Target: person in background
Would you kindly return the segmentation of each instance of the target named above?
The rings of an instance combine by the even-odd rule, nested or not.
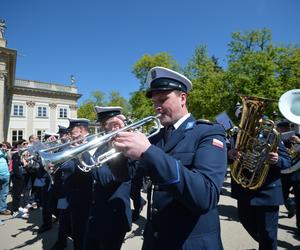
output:
[[[295,215],[296,211],[296,206],[295,199],[289,195],[293,192],[293,190],[291,178],[291,173],[286,173],[285,175],[284,170],[282,174],[281,172],[281,176],[282,188],[283,192],[284,204],[288,212],[288,218],[292,218]],[[290,130],[290,123],[286,119],[278,121],[276,127],[276,128],[278,132],[282,134],[282,133],[289,132]],[[284,144],[287,149],[291,148],[291,142],[288,137],[288,139],[283,141]]]
[[[295,211],[296,215],[296,233],[299,237],[300,235],[300,134],[296,134],[291,136],[286,140],[288,141],[290,145],[289,152],[292,159],[291,167],[289,169],[283,170],[280,172],[283,174],[287,174],[291,177],[289,179],[293,188],[294,194],[294,199],[296,207]]]
[[[277,237],[279,213],[279,206],[284,203],[283,198],[281,178],[280,170],[290,168],[291,161],[283,142],[280,141],[276,152],[269,152],[266,156],[266,163],[270,165],[265,181],[262,186],[254,190],[243,187],[232,178],[231,179],[231,194],[233,198],[237,200],[238,215],[241,223],[246,230],[253,239],[258,242],[259,249],[264,250],[262,249],[277,250]],[[241,152],[234,148],[228,148],[228,157],[231,162],[243,160]],[[241,113],[236,112],[236,117],[241,118]]]
[[[65,181],[66,195],[70,216],[72,236],[73,240],[74,250],[85,250],[84,245],[89,215],[90,208],[92,200],[92,194],[93,180],[92,175],[89,171],[88,173],[84,172],[79,169],[80,161],[77,157],[61,165],[61,170],[69,176]],[[89,128],[89,119],[79,118],[77,119],[70,119],[70,124],[68,129],[70,132],[72,140],[77,142],[71,146],[77,147],[84,143],[89,133],[88,126]],[[89,163],[90,155],[86,152],[82,154],[81,160]]]
[[[16,217],[20,217],[25,219],[29,219],[28,211],[29,210],[24,207],[26,206],[24,196],[24,188],[25,180],[27,180],[27,176],[26,168],[28,164],[26,160],[26,149],[28,145],[27,141],[23,139],[22,139],[17,142],[16,147],[17,145],[17,150],[12,156],[12,177],[11,175],[12,181],[12,206],[13,216]]]
[[[0,151],[0,214],[3,215],[11,215],[11,211],[7,209],[7,201],[6,203],[8,193],[9,191],[9,183],[10,175],[8,166],[7,151],[7,145],[2,143],[0,146],[1,146]]]
[[[53,179],[54,182],[53,187],[53,191],[55,196],[57,200],[57,207],[59,215],[59,221],[57,239],[54,245],[49,250],[64,250],[67,246],[67,240],[68,236],[71,236],[71,229],[70,212],[67,201],[66,196],[66,189],[65,184],[73,172],[74,171],[73,166],[69,169],[64,166],[64,164],[68,165],[68,162],[62,163],[55,166],[54,169],[55,173]],[[58,131],[60,143],[64,144],[65,143],[70,142],[70,134],[68,128],[63,126],[59,125],[59,129]],[[62,151],[68,147],[62,147]]]
[[[39,187],[37,187],[34,185],[37,175],[37,168],[40,166],[34,161],[29,161],[28,166],[28,171],[30,178],[30,184],[31,190],[29,199],[29,203],[27,204],[26,208],[29,209],[37,208],[37,203],[39,196],[40,192],[39,191]],[[34,145],[34,143],[39,142],[39,140],[38,136],[34,135],[31,135],[30,134],[28,142],[29,141],[28,147],[30,147]]]
[[[93,191],[93,198],[86,240],[85,249],[94,250],[120,250],[126,233],[131,230],[131,225],[130,192],[132,174],[134,166],[129,163],[127,158],[122,155],[116,157],[105,163],[100,167],[92,170],[92,174],[95,181]],[[95,108],[97,113],[97,122],[99,122],[102,129],[107,133],[123,128],[125,118],[121,113],[122,107],[100,107],[96,106]],[[94,155],[95,159],[104,153],[112,149],[111,144],[106,144],[99,147]]]
[[[113,142],[114,146],[126,156],[134,160],[139,160],[139,167],[143,168],[146,176],[150,176],[153,185],[148,194],[148,210],[147,221],[144,233],[143,249],[148,250],[177,249],[197,249],[216,250],[223,249],[221,238],[219,217],[217,205],[227,166],[226,136],[222,126],[205,120],[197,120],[187,111],[188,93],[192,87],[191,81],[182,74],[163,67],[154,67],[148,72],[147,81],[149,87],[145,95],[152,100],[156,113],[160,115],[159,120],[164,127],[155,135],[149,141],[145,134],[137,131],[131,132],[119,132]]]

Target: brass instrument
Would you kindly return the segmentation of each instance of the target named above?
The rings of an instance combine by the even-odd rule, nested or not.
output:
[[[281,113],[286,119],[295,124],[299,126],[300,124],[300,89],[294,89],[286,92],[282,95],[281,96],[279,100],[278,106]],[[281,170],[282,175],[283,174],[289,174],[299,170],[300,168],[300,152],[295,151],[295,145],[292,144],[290,149],[288,149],[288,152],[292,160],[291,167],[287,169]]]
[[[260,188],[263,184],[269,171],[269,165],[266,161],[268,154],[276,151],[279,141],[279,133],[276,131],[274,122],[268,119],[261,119],[266,108],[272,101],[270,99],[248,96],[241,96],[243,107],[242,114],[239,126],[239,130],[237,134],[237,138],[235,146],[237,150],[241,153],[241,157],[230,166],[232,178],[243,187],[253,190]]]
[[[67,143],[56,146],[47,149],[36,150],[34,153],[36,159],[39,159],[46,168],[50,164],[54,164],[54,165],[65,162],[74,158],[78,158],[80,165],[77,166],[84,172],[88,172],[94,168],[100,166],[107,161],[119,155],[121,153],[114,150],[110,150],[101,155],[95,160],[91,159],[94,162],[91,164],[87,164],[82,158],[83,153],[88,152],[103,145],[110,142],[119,132],[136,130],[141,128],[147,124],[151,122],[155,122],[156,129],[153,133],[145,135],[149,138],[157,134],[161,127],[160,122],[158,118],[161,115],[159,114],[155,116],[150,116],[143,119],[135,122],[118,130],[109,133],[104,135],[102,133],[86,137],[84,142],[78,146],[72,147],[70,146],[72,142]]]

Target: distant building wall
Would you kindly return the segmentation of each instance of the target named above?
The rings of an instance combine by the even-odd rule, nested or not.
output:
[[[45,132],[57,133],[58,129],[58,125],[67,126],[69,125],[68,118],[77,118],[77,101],[81,95],[77,93],[77,87],[73,85],[69,86],[51,83],[46,83],[38,81],[19,79],[15,79],[14,92],[12,101],[9,126],[7,139],[11,142],[14,142],[21,138],[27,139],[32,134],[40,136]]]

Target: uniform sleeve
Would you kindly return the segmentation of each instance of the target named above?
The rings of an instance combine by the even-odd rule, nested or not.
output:
[[[287,169],[287,168],[291,167],[291,157],[290,157],[284,144],[281,140],[279,143],[278,149],[278,153],[279,159],[277,164],[281,170]]]
[[[162,189],[172,194],[173,198],[177,200],[193,211],[198,212],[204,212],[216,207],[219,200],[220,190],[222,186],[227,167],[227,157],[226,142],[224,133],[223,133],[212,130],[205,133],[197,143],[193,152],[182,152],[182,157],[175,158],[169,155],[159,148],[153,145],[144,153],[141,159],[141,164],[145,169],[154,183],[159,185]],[[191,140],[186,143],[196,143]]]

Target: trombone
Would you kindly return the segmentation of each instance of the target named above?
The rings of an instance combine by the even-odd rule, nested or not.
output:
[[[153,122],[155,123],[155,129],[152,133],[144,134],[149,138],[159,133],[161,126],[159,119],[160,114],[154,116],[150,116],[135,122],[118,130],[109,133],[104,135],[99,136],[99,134],[90,136],[86,138],[84,142],[80,145],[75,147],[66,147],[70,145],[75,141],[48,148],[34,151],[35,158],[39,159],[46,168],[51,164],[55,165],[61,163],[68,161],[74,158],[78,158],[80,164],[77,166],[84,172],[89,172],[94,168],[102,165],[106,162],[113,158],[118,156],[122,152],[118,152],[113,148],[96,158],[94,161],[91,156],[92,164],[87,164],[82,158],[83,153],[88,152],[105,144],[111,141],[119,132],[128,131],[134,131],[141,128],[147,124]]]

